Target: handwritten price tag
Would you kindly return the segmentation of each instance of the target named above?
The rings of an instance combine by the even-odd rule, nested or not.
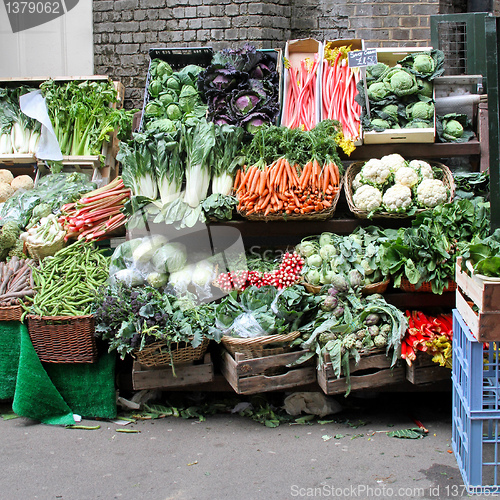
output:
[[[375,48],[370,49],[351,51],[348,52],[348,65],[350,68],[359,67],[364,67],[377,64],[377,53]]]

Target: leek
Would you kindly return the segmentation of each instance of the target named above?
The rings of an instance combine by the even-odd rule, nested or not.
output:
[[[214,129],[215,125],[203,118],[193,127],[182,127],[182,142],[186,155],[186,187],[184,200],[190,207],[195,208],[207,197],[211,174],[210,161],[215,143],[215,133]]]

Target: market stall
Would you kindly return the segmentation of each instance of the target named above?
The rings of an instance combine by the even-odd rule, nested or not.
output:
[[[22,123],[36,135],[39,121],[2,120],[0,163],[8,186],[0,214],[2,253],[0,281],[0,319],[9,333],[2,337],[0,367],[6,373],[0,397],[13,400],[14,412],[49,423],[69,423],[74,415],[110,419],[116,411],[115,393],[145,390],[195,390],[212,386],[243,395],[304,389],[348,397],[353,390],[405,390],[450,380],[457,261],[468,261],[477,247],[497,249],[495,235],[489,236],[488,175],[479,169],[480,143],[477,123],[458,111],[440,116],[436,91],[442,72],[442,53],[431,48],[380,51],[378,62],[364,65],[348,54],[364,49],[363,41],[289,41],[284,50],[258,50],[249,45],[223,51],[151,49],[141,119],[133,133],[132,116],[137,110],[124,111],[120,104],[121,85],[104,78],[37,81],[60,157],[34,147],[26,152],[16,146]],[[10,81],[1,94],[3,115],[23,117],[22,102],[38,90]],[[21,169],[32,181],[18,188]],[[63,99],[71,93],[78,103],[67,107]],[[471,158],[465,168],[448,159]],[[17,318],[7,316],[14,307]]]

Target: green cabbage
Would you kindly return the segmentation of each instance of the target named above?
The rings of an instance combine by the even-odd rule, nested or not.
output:
[[[187,259],[187,254],[185,245],[178,242],[172,242],[164,245],[157,249],[152,257],[152,263],[156,271],[160,273],[173,273],[179,271],[186,265]]]
[[[149,236],[143,237],[141,243],[134,249],[132,257],[134,262],[138,264],[145,264],[149,262],[152,258],[156,251],[161,247],[167,243],[167,238],[162,235],[153,235]]]
[[[415,76],[405,69],[395,67],[391,69],[384,77],[383,81],[394,94],[399,97],[413,94],[418,91],[418,87]]]
[[[179,120],[182,118],[182,114],[181,110],[177,104],[175,103],[173,103],[169,105],[168,106],[166,110],[167,116],[170,120]]]
[[[435,109],[434,104],[431,102],[418,101],[411,104],[406,107],[406,113],[408,120],[420,119],[421,120],[429,120],[433,118]]]
[[[390,92],[390,88],[383,82],[373,82],[368,88],[368,96],[371,101],[379,101],[384,99]]]
[[[198,96],[198,92],[193,86],[189,85],[184,85],[180,93],[179,98],[179,107],[184,113],[188,113],[194,110],[199,98]]]
[[[436,64],[433,58],[428,54],[419,54],[414,57],[413,64],[413,69],[417,72],[423,74],[431,74],[434,72]]]

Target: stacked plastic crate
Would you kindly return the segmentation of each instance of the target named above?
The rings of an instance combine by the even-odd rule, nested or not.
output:
[[[500,357],[500,334],[498,340],[486,342],[478,341],[458,310],[453,310],[453,360],[452,371],[453,403],[452,426],[452,445],[463,480],[469,494],[487,494],[491,495],[500,493]]]

